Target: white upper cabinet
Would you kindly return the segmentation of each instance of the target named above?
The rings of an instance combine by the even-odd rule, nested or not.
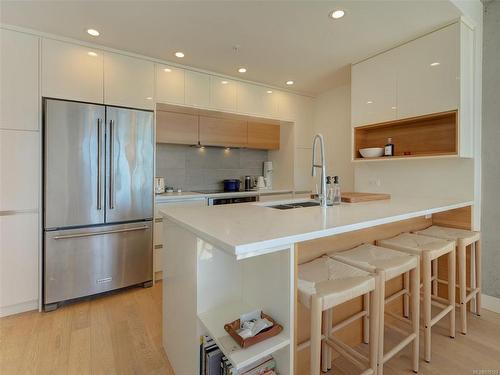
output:
[[[210,95],[210,107],[214,109],[235,112],[237,109],[237,87],[239,83],[235,81],[215,76],[210,76],[210,84],[211,88]]]
[[[104,100],[105,104],[145,109],[154,109],[154,64],[149,61],[114,53],[104,52]]]
[[[210,75],[193,71],[186,70],[185,75],[185,82],[186,104],[191,106],[198,107],[208,108],[210,105]]]
[[[156,92],[157,102],[161,103],[176,104],[185,104],[185,77],[186,73],[184,69],[169,66],[156,64]]]
[[[237,86],[237,111],[241,113],[266,117],[278,117],[279,106],[275,96],[273,98],[273,90],[262,86],[241,82]]]
[[[39,103],[38,80],[38,61],[39,47],[38,49],[39,38],[23,33],[2,29],[0,29],[0,93],[0,128],[5,129],[28,130],[38,130],[39,125],[38,110]]]
[[[351,81],[351,121],[353,126],[363,125],[388,121],[396,119],[397,100],[396,95],[396,89],[397,85],[396,76],[397,54],[392,50],[356,64],[352,66]]]
[[[398,118],[406,118],[458,109],[460,93],[460,53],[459,24],[455,23],[437,31],[424,36],[397,48],[399,61],[396,65],[397,74]]]
[[[97,103],[103,103],[103,55],[102,51],[92,48],[64,42],[48,39],[43,39],[42,44],[42,96],[49,97],[74,100]]]

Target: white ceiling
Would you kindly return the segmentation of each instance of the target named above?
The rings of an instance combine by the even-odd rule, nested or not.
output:
[[[216,72],[283,87],[286,80],[295,80],[293,90],[316,95],[346,80],[349,64],[422,34],[458,17],[460,13],[449,0],[345,1],[135,1],[1,1],[0,18],[2,23],[24,27],[95,43],[152,57],[184,64]],[[327,16],[330,11],[338,8],[346,10],[345,18],[334,21]],[[85,31],[91,27],[101,31],[100,37],[92,38]],[[185,58],[178,59],[172,54],[179,50],[185,52]],[[236,71],[242,65],[249,71],[243,75]],[[235,44],[240,46],[238,53],[233,51]]]

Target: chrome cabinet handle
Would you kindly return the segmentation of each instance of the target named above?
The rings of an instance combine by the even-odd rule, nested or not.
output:
[[[110,164],[109,185],[109,207],[110,209],[114,209],[114,152],[113,148],[114,138],[114,120],[110,120],[110,157],[110,161],[109,166]]]
[[[102,184],[101,177],[102,172],[101,167],[101,156],[102,150],[101,141],[102,143],[101,134],[101,119],[97,119],[97,130],[98,134],[97,145],[97,155],[98,153],[97,160],[97,210],[101,210],[102,209],[101,192],[101,182]]]
[[[121,229],[111,230],[99,232],[91,232],[75,234],[66,235],[54,236],[53,239],[56,240],[67,239],[85,237],[95,236],[102,235],[118,233],[145,230],[149,229],[148,225],[147,226],[139,227]]]

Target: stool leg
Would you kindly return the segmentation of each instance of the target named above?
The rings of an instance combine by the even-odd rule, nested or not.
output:
[[[321,369],[324,373],[328,371],[328,349],[329,349],[328,345],[326,345],[325,341],[322,341],[321,348]],[[322,330],[323,334],[327,339],[328,335],[328,315],[330,311],[330,309],[326,311],[323,311],[322,316]]]
[[[465,335],[467,332],[467,305],[465,301],[467,292],[466,287],[466,247],[461,244],[460,243],[457,247],[458,254],[459,286],[460,315],[461,329],[461,333]]]
[[[438,294],[438,283],[437,279],[438,273],[438,261],[439,260],[435,259],[432,262],[432,276],[435,277],[435,280],[433,280],[432,285],[432,295],[437,296]]]
[[[333,325],[333,309],[329,309],[327,316],[328,322],[327,324],[330,329],[328,332],[328,336],[326,337],[330,338],[331,336],[331,329]],[[333,351],[331,347],[327,346],[327,365],[328,369],[331,369],[332,367],[332,361]]]
[[[403,297],[403,316],[406,318],[410,317],[409,316],[409,295],[407,292]],[[410,287],[410,274],[411,273],[407,272],[403,274],[403,287],[408,291]]]
[[[320,297],[314,296],[311,299],[311,307],[310,311],[311,315],[310,324],[310,372],[311,375],[318,375],[320,371],[321,351],[321,334],[322,300]]]
[[[420,316],[420,265],[418,264],[416,268],[412,270],[410,275],[411,289],[411,315],[413,332],[416,336],[413,342],[412,349],[412,368],[415,373],[418,373],[419,367],[419,338],[420,334],[419,330]]]
[[[385,310],[385,273],[382,271],[379,272],[378,281],[379,294],[378,311],[379,318],[378,329],[379,332],[378,337],[378,370],[377,375],[383,375],[384,344],[384,340]]]
[[[469,246],[471,246],[470,259],[470,265],[469,269],[470,275],[470,286],[471,290],[475,290],[477,286],[476,281],[476,264],[475,247],[475,243],[473,243]],[[476,295],[474,295],[471,300],[470,303],[470,309],[472,313],[477,314],[477,304]]]
[[[423,311],[424,333],[424,358],[426,362],[430,362],[431,358],[431,266],[431,260],[428,255],[429,254],[424,253],[423,256],[422,268],[423,288]]]
[[[366,344],[370,343],[369,342],[369,330],[370,304],[369,302],[370,298],[369,294],[365,294],[363,297],[363,308],[367,315],[364,316],[363,321],[363,342]]]
[[[380,293],[379,285],[382,284],[377,276],[375,286],[375,290],[370,293],[370,312],[369,316],[370,324],[369,323],[370,331],[369,333],[370,337],[369,359],[370,367],[373,371],[373,374],[376,375],[378,370],[379,358],[379,354],[378,341],[379,337],[384,335],[379,333],[380,331],[379,323],[380,319],[379,315],[380,313],[380,304],[384,302],[384,297]],[[379,371],[378,374],[382,374]]]
[[[455,315],[456,293],[456,254],[455,250],[448,254],[448,276],[449,274],[448,283],[448,296],[450,305],[453,307],[450,312],[450,320],[449,318],[450,326],[450,337],[453,338],[455,337]]]
[[[476,269],[476,286],[479,290],[479,291],[476,296],[476,313],[479,317],[481,314],[481,302],[482,284],[481,277],[482,279],[481,251],[481,247],[480,240],[478,240],[475,244]]]

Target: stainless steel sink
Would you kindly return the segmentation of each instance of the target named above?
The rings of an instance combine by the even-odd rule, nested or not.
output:
[[[274,205],[266,206],[268,207],[276,209],[285,210],[299,208],[308,207],[319,206],[320,204],[319,202],[311,201],[305,201],[303,202],[297,202]]]

